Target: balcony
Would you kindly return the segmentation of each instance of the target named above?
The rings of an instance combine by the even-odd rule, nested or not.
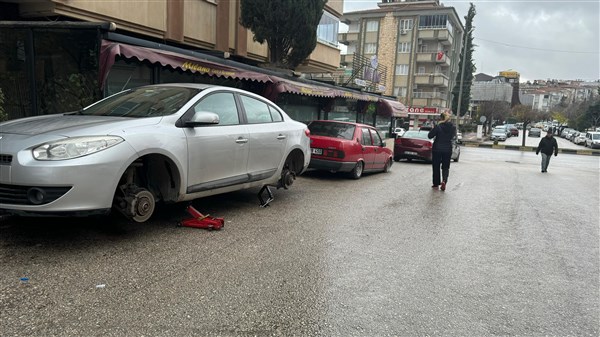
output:
[[[452,45],[453,37],[448,29],[420,29],[418,37],[423,40],[434,40],[438,41],[444,45]]]
[[[338,34],[338,42],[342,44],[348,45],[353,42],[357,42],[358,40],[358,34],[357,32],[355,33],[342,33]]]
[[[438,107],[447,107],[447,101],[445,100],[440,99],[424,98],[417,98],[413,97],[411,105],[414,106]]]
[[[346,65],[346,66],[351,68],[352,66],[353,61],[354,57],[354,54],[345,54],[341,55],[341,65]]]
[[[415,74],[414,81],[415,84],[420,85],[432,86],[441,87],[448,87],[449,81],[448,77],[444,74],[440,73],[423,73],[419,74]]]
[[[445,53],[438,51],[422,51],[417,53],[416,60],[417,62],[426,63],[434,63],[438,65],[445,66],[450,66],[450,59]]]
[[[296,68],[297,71],[309,73],[316,72],[331,72],[337,70],[340,65],[340,50],[336,47],[331,46],[331,45],[318,42],[314,50],[304,62]]]

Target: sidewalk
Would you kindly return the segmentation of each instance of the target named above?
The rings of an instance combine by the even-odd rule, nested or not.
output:
[[[541,138],[536,137],[532,138],[526,137],[526,146],[522,146],[522,133],[517,137],[510,137],[507,141],[493,142],[486,136],[482,139],[478,139],[476,133],[467,133],[463,135],[463,146],[470,147],[480,147],[517,150],[532,152],[534,153]],[[559,137],[555,137],[559,143],[559,153],[564,153],[600,156],[600,150],[596,149],[589,149],[572,143]]]

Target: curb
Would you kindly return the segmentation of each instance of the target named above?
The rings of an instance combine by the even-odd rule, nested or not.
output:
[[[463,146],[468,147],[476,147],[489,148],[500,149],[517,150],[527,152],[535,152],[536,147],[527,146],[509,145],[498,145],[468,141],[463,141]],[[559,149],[558,152],[561,153],[571,154],[584,155],[600,156],[600,150],[586,149],[587,150],[571,149]]]

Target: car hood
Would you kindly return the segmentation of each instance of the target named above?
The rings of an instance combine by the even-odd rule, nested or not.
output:
[[[10,121],[0,124],[0,134],[35,135],[50,134],[68,137],[83,135],[93,135],[110,134],[110,130],[120,129],[128,127],[155,124],[160,121],[160,117],[150,118],[136,118],[101,116],[70,115],[56,114],[58,115],[48,115],[25,118]]]

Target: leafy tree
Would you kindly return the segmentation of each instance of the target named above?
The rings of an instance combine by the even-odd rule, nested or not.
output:
[[[241,0],[241,13],[240,24],[254,33],[254,40],[260,43],[267,42],[269,50],[270,63],[276,67],[294,69],[308,57],[317,45],[316,33],[319,22],[323,14],[323,9],[328,0]]]
[[[453,96],[452,103],[452,110],[460,114],[460,116],[464,116],[467,112],[471,96],[471,86],[476,68],[473,59],[474,46],[472,32],[473,34],[473,22],[476,12],[474,4],[470,2],[470,7],[466,17],[465,28],[465,34],[467,34],[467,39],[466,48],[461,48],[461,55],[459,63],[459,70],[456,77],[455,85],[452,91]],[[460,111],[458,111],[458,103],[461,85],[462,87],[462,94]],[[463,62],[466,62],[464,72],[464,78],[461,78],[462,72]]]

